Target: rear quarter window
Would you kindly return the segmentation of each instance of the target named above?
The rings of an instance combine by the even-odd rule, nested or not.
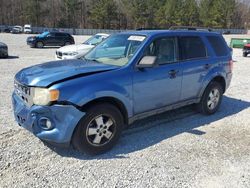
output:
[[[227,44],[226,46],[224,39],[223,41],[222,37],[216,36],[207,36],[207,38],[216,55],[217,56],[227,56],[228,54],[228,49]]]

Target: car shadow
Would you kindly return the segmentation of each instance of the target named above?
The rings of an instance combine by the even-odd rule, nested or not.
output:
[[[71,157],[76,158],[82,160],[103,159],[122,158],[127,158],[127,154],[147,148],[167,139],[180,134],[185,133],[196,134],[194,135],[200,136],[207,133],[202,131],[195,129],[204,126],[209,126],[209,124],[218,120],[231,116],[240,112],[250,107],[250,102],[245,101],[225,96],[224,97],[220,108],[216,114],[210,116],[206,116],[198,113],[193,110],[191,106],[186,107],[156,115],[136,122],[132,124],[130,128],[124,131],[122,137],[116,146],[111,150],[103,154],[96,156],[92,156],[78,152],[71,147],[69,148],[61,148],[46,144],[49,148],[58,154],[64,157]]]
[[[4,60],[9,59],[18,59],[20,57],[18,56],[7,56],[9,57],[0,58],[1,59],[6,59]]]

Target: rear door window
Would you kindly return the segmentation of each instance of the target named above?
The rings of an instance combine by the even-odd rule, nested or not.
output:
[[[221,37],[217,36],[207,36],[207,38],[214,51],[217,57],[218,56],[227,56],[228,54],[228,50],[226,44],[225,46],[225,42]]]
[[[181,55],[181,59],[184,60],[199,59],[208,57],[207,56],[207,51],[205,46],[201,38],[197,36],[187,36],[183,37],[180,37],[179,39],[179,43]]]
[[[58,37],[66,37],[68,35],[64,33],[56,33],[55,36]]]

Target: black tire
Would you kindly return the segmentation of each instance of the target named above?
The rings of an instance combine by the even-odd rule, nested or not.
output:
[[[35,44],[36,48],[43,48],[44,47],[44,43],[40,41],[36,42],[36,46]]]
[[[68,41],[64,43],[64,46],[71,45],[71,42]]]
[[[123,129],[124,125],[123,117],[120,111],[114,106],[110,104],[102,103],[104,104],[98,104],[86,110],[86,114],[79,122],[75,130],[73,135],[72,142],[74,148],[81,152],[90,154],[95,155],[103,153],[109,150],[116,144],[119,139]],[[98,126],[97,119],[101,118],[103,123],[100,123],[104,126]],[[103,134],[99,144],[93,142],[100,139],[100,134]],[[107,128],[108,121],[113,121],[113,124]],[[106,133],[109,133],[110,138],[109,139],[106,137]],[[110,131],[113,134],[110,137]],[[108,131],[109,132],[105,132],[105,130]],[[94,133],[92,132],[94,129]]]
[[[215,113],[218,109],[220,105],[222,100],[223,90],[221,84],[217,82],[211,82],[207,87],[204,92],[202,97],[200,103],[197,104],[197,108],[199,112],[206,115],[210,115]],[[216,93],[218,92],[219,93],[215,95],[219,97],[218,99],[217,97],[211,98],[210,94],[212,95]],[[212,104],[214,101],[214,105],[212,105]],[[211,102],[212,100],[213,102]]]
[[[247,57],[248,54],[247,53],[243,53],[243,57]]]

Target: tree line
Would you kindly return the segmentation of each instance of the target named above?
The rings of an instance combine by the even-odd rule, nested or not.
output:
[[[35,26],[51,27],[70,28],[122,29],[149,28],[168,28],[171,26],[179,26],[183,25],[194,26],[200,26],[216,28],[245,28],[250,27],[250,0],[0,0],[0,25],[18,25],[31,24]]]

